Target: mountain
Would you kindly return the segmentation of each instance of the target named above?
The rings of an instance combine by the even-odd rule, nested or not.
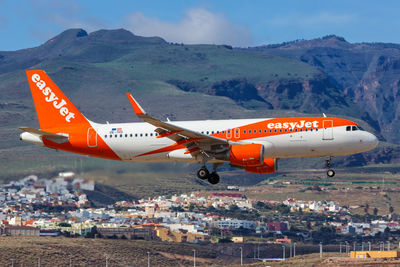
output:
[[[192,119],[215,119],[314,115],[324,113],[346,117],[357,121],[364,127],[391,142],[399,143],[398,137],[389,133],[386,129],[398,129],[395,122],[390,123],[389,119],[396,106],[390,101],[398,98],[380,95],[376,88],[369,88],[373,77],[386,77],[385,68],[392,74],[397,65],[388,51],[397,51],[396,45],[372,44],[349,44],[342,38],[334,37],[247,49],[237,49],[224,45],[188,45],[169,43],[158,37],[139,37],[124,29],[112,30],[100,30],[89,34],[82,29],[69,29],[37,47],[14,51],[0,52],[0,136],[0,162],[0,177],[11,176],[35,170],[51,172],[61,168],[76,168],[77,158],[82,161],[82,157],[63,152],[59,153],[23,143],[18,140],[18,126],[39,127],[24,70],[29,69],[44,69],[85,116],[100,123],[109,122],[138,121],[125,95],[127,91],[131,92],[151,114],[163,119],[179,120]],[[399,159],[397,145],[387,144],[393,150],[380,148],[367,156],[344,160],[342,164],[358,165],[370,162],[379,163],[380,158],[391,163]],[[387,54],[375,71],[376,75],[372,75],[374,69],[366,63],[372,60],[371,50],[378,54],[381,49]],[[376,91],[375,99],[388,101],[385,109],[384,104],[367,102],[372,96],[363,91]],[[84,159],[91,168],[103,165]],[[365,48],[366,54],[362,60],[362,46],[375,48]],[[341,69],[335,65],[343,61],[346,65]],[[362,80],[365,87],[352,86]],[[354,60],[345,59],[349,54]]]
[[[363,114],[361,118],[367,120],[376,129],[381,132],[382,136],[388,141],[398,144],[400,143],[400,135],[396,134],[400,131],[400,106],[397,104],[400,100],[400,45],[387,43],[362,43],[352,44],[347,42],[344,38],[332,35],[321,38],[292,42],[276,45],[272,45],[250,48],[251,51],[268,55],[282,56],[288,58],[296,59],[315,67],[326,74],[331,82],[343,93],[359,106],[364,108],[368,114]]]

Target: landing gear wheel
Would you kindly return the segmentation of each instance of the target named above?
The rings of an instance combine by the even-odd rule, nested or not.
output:
[[[208,179],[209,183],[214,185],[219,183],[220,179],[219,175],[215,172],[211,173],[208,177]]]
[[[199,169],[197,173],[197,177],[203,180],[207,179],[209,176],[210,175],[208,169],[205,167],[203,167]]]
[[[327,176],[329,177],[333,177],[335,175],[335,171],[331,169],[330,168],[327,172]]]

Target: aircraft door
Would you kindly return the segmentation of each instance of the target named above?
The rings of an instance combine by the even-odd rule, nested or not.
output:
[[[333,134],[333,120],[324,120],[323,123],[323,140],[332,140],[334,139]]]
[[[232,137],[232,130],[226,130],[226,139],[231,139]]]
[[[235,139],[239,139],[240,137],[240,128],[235,128],[234,131],[234,135]]]
[[[89,127],[87,133],[87,143],[88,147],[97,147],[97,132],[91,127]]]

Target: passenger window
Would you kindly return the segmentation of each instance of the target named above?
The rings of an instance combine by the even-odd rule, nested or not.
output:
[[[287,129],[285,129],[285,132],[287,132]]]
[[[135,134],[135,137],[139,136],[137,135],[139,134]]]
[[[217,134],[219,134],[219,131],[217,131]]]
[[[211,134],[214,134],[214,131],[212,131]]]
[[[351,131],[351,126],[347,126],[346,129],[346,131]]]
[[[103,136],[106,138],[107,138],[107,135]]]
[[[260,128],[259,133],[262,133],[262,130]]]
[[[133,134],[130,134],[130,137],[133,137]]]
[[[206,133],[208,136],[209,132],[209,131],[207,131]]]
[[[153,133],[150,133],[150,136],[153,136]]]
[[[264,133],[267,133],[267,130],[265,128]]]
[[[357,126],[352,126],[352,131],[357,131],[358,130]]]
[[[270,133],[272,133],[272,130],[269,130]]]
[[[124,135],[120,134],[120,138],[121,137]]]
[[[226,133],[224,132],[226,131],[222,131],[222,134]]]
[[[110,135],[110,138],[112,138],[112,135]]]
[[[128,134],[125,134],[125,137],[128,137]]]
[[[141,133],[140,136],[141,137],[144,135]]]
[[[246,130],[244,130],[243,133],[246,134]]]
[[[118,136],[116,133],[115,135],[116,139]]]
[[[148,135],[146,132],[145,136],[147,137]]]

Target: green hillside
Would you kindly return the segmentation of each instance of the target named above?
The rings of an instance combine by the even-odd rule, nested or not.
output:
[[[8,179],[35,172],[47,175],[68,169],[79,170],[76,163],[82,161],[83,170],[116,170],[128,168],[131,172],[158,174],[166,172],[176,176],[187,175],[189,166],[171,164],[153,165],[138,163],[122,163],[92,159],[63,152],[58,152],[20,142],[18,136],[20,132],[17,127],[22,126],[39,127],[25,74],[25,69],[44,69],[85,116],[98,123],[138,121],[124,93],[131,92],[151,114],[163,119],[179,120],[194,119],[214,119],[297,116],[326,113],[354,118],[367,128],[380,134],[364,107],[357,105],[320,69],[297,59],[236,49],[227,46],[170,44],[158,37],[148,38],[136,36],[125,30],[102,30],[88,34],[82,29],[72,29],[64,32],[38,47],[10,52],[0,52],[0,135],[0,179]],[[354,164],[377,163],[376,158],[389,150],[381,149],[370,157],[357,158]],[[306,165],[323,166],[323,160],[296,163],[300,168]],[[393,149],[389,157],[394,157],[397,150]],[[247,177],[255,177],[250,174],[243,174]],[[290,163],[286,166],[298,166]]]

